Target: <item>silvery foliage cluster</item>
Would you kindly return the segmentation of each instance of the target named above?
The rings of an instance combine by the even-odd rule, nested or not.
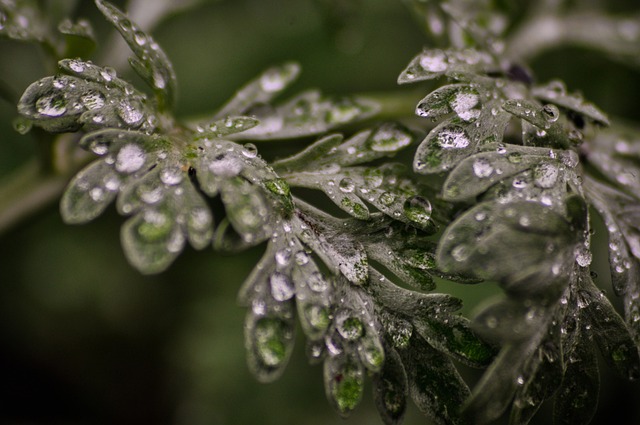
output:
[[[327,97],[316,91],[303,92],[281,103],[274,100],[296,79],[300,66],[291,62],[267,70],[245,85],[207,121],[191,127],[177,121],[172,113],[177,81],[171,63],[158,44],[109,2],[96,0],[96,5],[127,42],[134,55],[129,62],[151,91],[150,96],[119,77],[115,70],[77,57],[60,60],[58,74],[36,81],[26,90],[17,106],[27,130],[31,124],[53,133],[79,132],[78,143],[97,157],[72,179],[61,201],[61,214],[68,224],[93,221],[114,201],[119,213],[128,217],[121,230],[123,249],[132,265],[145,274],[165,271],[186,246],[234,251],[265,243],[265,253],[240,290],[239,301],[247,307],[245,331],[249,367],[260,382],[279,378],[292,352],[297,320],[305,336],[309,361],[323,364],[327,399],[342,416],[348,415],[362,399],[366,375],[371,377],[375,402],[384,423],[401,423],[408,398],[437,423],[489,423],[509,409],[511,423],[527,423],[545,400],[554,397],[554,416],[557,423],[588,423],[594,413],[598,392],[597,346],[606,362],[623,376],[635,380],[640,372],[639,230],[637,224],[640,185],[635,177],[638,152],[633,133],[617,131],[604,113],[558,81],[535,85],[525,69],[501,59],[504,18],[479,1],[407,2],[433,33],[447,33],[454,43],[442,49],[429,48],[419,53],[399,76],[400,85],[438,79],[446,83],[425,96],[416,106],[417,116],[438,122],[425,136],[398,123],[375,121],[346,136],[332,130],[375,117],[380,105],[364,97]],[[625,304],[623,319],[591,279],[589,205],[601,215],[608,230],[613,287]],[[485,308],[472,322],[458,314],[462,301],[433,291],[439,278],[471,285],[485,280],[498,281],[507,297]],[[17,39],[46,42],[27,22],[37,19],[33,1],[1,1],[1,33]],[[317,140],[298,153],[267,164],[252,142],[315,136]],[[345,214],[339,218],[295,196],[297,187],[320,191]],[[66,22],[60,29],[70,42],[92,41],[90,24]],[[471,391],[452,361],[487,370]],[[415,149],[412,169],[392,158],[404,149]],[[224,206],[223,218],[213,217],[211,199],[218,197]],[[64,54],[64,44],[46,43]]]

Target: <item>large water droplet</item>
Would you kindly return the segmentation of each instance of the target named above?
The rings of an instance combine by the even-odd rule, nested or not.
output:
[[[559,169],[555,164],[551,163],[540,163],[534,170],[534,184],[539,187],[544,188],[549,188],[553,187],[556,183],[558,179],[559,175]]]
[[[445,71],[448,68],[446,55],[442,51],[438,50],[432,50],[430,51],[426,51],[422,53],[419,61],[420,65],[425,71],[432,72],[436,73]]]
[[[543,106],[542,111],[542,115],[545,120],[550,123],[557,121],[560,115],[560,114],[559,110],[557,106],[550,104],[548,104]]]
[[[336,328],[341,336],[346,340],[352,341],[358,339],[363,336],[364,332],[364,326],[361,320],[353,315],[347,311],[342,311],[337,314],[335,321]]]
[[[183,173],[179,167],[168,167],[163,169],[160,173],[160,179],[164,184],[169,185],[176,185],[180,183],[183,179]]]
[[[94,110],[101,109],[105,104],[105,98],[103,94],[97,91],[92,90],[81,96],[81,101],[84,106],[89,110]]]
[[[480,95],[474,90],[460,90],[451,102],[450,105],[453,110],[459,117],[465,121],[472,121],[478,118],[480,114],[480,109],[473,109],[480,103]]]
[[[271,275],[269,280],[271,289],[271,293],[274,299],[281,302],[292,298],[295,292],[293,284],[289,278],[284,273],[276,272]]]
[[[118,114],[123,121],[127,124],[132,125],[136,125],[140,123],[143,119],[144,115],[141,110],[140,110],[129,102],[128,100],[123,100],[118,104],[117,109]]]
[[[308,277],[307,283],[310,289],[316,292],[323,292],[328,288],[329,284],[328,282],[320,272],[315,271],[310,275]]]
[[[431,218],[432,208],[430,202],[426,199],[420,196],[414,196],[407,199],[403,206],[404,212],[406,217],[413,222],[424,226],[428,224]]]
[[[411,135],[392,125],[383,125],[375,132],[371,138],[370,145],[371,149],[378,152],[393,152],[401,149],[409,145],[412,141]]]
[[[146,158],[144,151],[138,145],[131,143],[121,148],[116,157],[115,167],[118,172],[130,174],[137,171],[144,165]]]
[[[324,306],[315,304],[309,304],[305,306],[304,311],[304,315],[306,319],[313,329],[320,331],[323,331],[327,329],[330,323],[330,316],[328,308]]]
[[[469,137],[463,129],[459,127],[445,127],[439,131],[436,137],[439,144],[442,148],[447,149],[453,148],[458,149],[467,147],[470,143]]]
[[[342,192],[346,193],[350,193],[354,191],[355,189],[355,184],[353,180],[350,178],[346,177],[342,179],[341,179],[339,183],[339,188]]]
[[[256,322],[254,330],[255,345],[257,354],[262,362],[267,366],[271,367],[275,367],[281,364],[286,359],[286,341],[284,329],[285,326],[280,319],[266,318],[261,318]]]
[[[56,94],[54,95],[46,95],[38,99],[35,104],[37,112],[43,115],[53,117],[57,117],[63,115],[67,110],[67,102],[62,94]]]
[[[473,162],[473,171],[476,176],[480,178],[485,178],[490,176],[495,171],[489,160],[485,158],[480,158]]]
[[[232,177],[238,175],[242,170],[244,168],[242,163],[236,156],[221,154],[209,161],[208,166],[209,170],[214,174],[219,176],[228,177]]]

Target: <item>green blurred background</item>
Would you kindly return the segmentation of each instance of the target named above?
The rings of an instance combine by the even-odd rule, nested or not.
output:
[[[321,366],[308,366],[304,353],[304,341],[300,337],[290,364],[281,380],[267,385],[257,383],[245,367],[243,332],[244,310],[236,305],[236,292],[262,253],[263,246],[235,256],[187,250],[165,274],[143,277],[126,263],[119,245],[119,227],[123,220],[112,209],[93,223],[82,226],[64,226],[54,204],[0,236],[0,424],[309,424],[345,424],[328,406],[323,392]],[[166,19],[153,33],[173,61],[179,80],[178,116],[186,117],[214,110],[239,87],[266,67],[287,60],[300,61],[304,72],[293,90],[315,87],[334,94],[397,91],[396,75],[428,41],[405,7],[398,0],[324,1],[300,0],[206,0],[200,7]],[[530,64],[541,81],[559,77],[614,116],[639,121],[637,102],[640,85],[638,69],[581,48],[552,50]],[[41,52],[33,46],[0,39],[0,77],[18,93],[48,72],[42,69]],[[640,424],[640,386],[621,381],[604,368],[600,407],[594,424],[609,423],[615,410],[626,420],[620,424]],[[32,137],[19,135],[11,128],[16,107],[0,100],[0,177],[14,170],[36,153]],[[496,292],[491,285],[470,288],[452,285],[442,289],[464,297],[468,313],[483,296]],[[380,424],[368,390],[361,405],[346,424]],[[340,28],[321,6],[326,3],[358,6],[348,25]],[[80,1],[77,14],[94,22],[101,41],[109,39],[108,28],[89,1]],[[597,238],[595,267],[602,288],[608,289],[606,252]],[[428,423],[411,404],[405,424]],[[611,3],[620,10],[638,9],[635,0]],[[533,423],[548,423],[548,415],[542,413]],[[463,370],[472,382],[478,372]]]

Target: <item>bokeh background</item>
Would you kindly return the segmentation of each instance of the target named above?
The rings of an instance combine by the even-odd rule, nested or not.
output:
[[[81,226],[63,225],[55,203],[24,219],[0,237],[0,424],[266,424],[380,424],[368,387],[362,404],[345,423],[326,403],[320,366],[308,366],[301,337],[284,376],[274,384],[258,384],[245,366],[243,335],[244,310],[236,304],[236,291],[262,254],[262,245],[237,256],[187,250],[165,274],[143,277],[124,260],[119,240],[120,217],[112,209],[92,223]],[[429,41],[399,0],[209,0],[192,9],[168,18],[152,32],[174,63],[179,82],[178,116],[187,117],[213,111],[241,85],[269,66],[289,59],[301,63],[304,72],[291,91],[314,87],[336,94],[398,91],[395,80],[405,65]],[[562,78],[572,90],[578,90],[614,117],[639,122],[640,68],[577,47],[551,50],[529,64],[540,81]],[[42,69],[42,53],[35,47],[0,38],[0,78],[19,93],[49,71]],[[610,423],[615,412],[623,418],[622,425],[640,424],[640,386],[617,378],[604,366],[599,410],[594,424]],[[17,134],[12,127],[16,106],[0,100],[0,180],[36,154],[34,138]],[[595,266],[598,284],[610,293],[602,226],[596,221]],[[448,286],[441,288],[464,298],[468,314],[484,296],[497,292],[494,285],[474,287]],[[77,17],[86,17],[94,23],[100,40],[106,43],[112,35],[91,1],[78,1]],[[609,7],[618,12],[638,13],[637,0],[609,2]],[[410,404],[405,424],[424,424],[429,422]],[[349,18],[344,22],[322,5],[338,6]],[[549,424],[548,405],[533,423]],[[472,383],[478,372],[463,370]],[[294,142],[284,142],[283,150],[297,148]],[[516,8],[521,15],[527,11],[525,6]],[[123,68],[119,74],[133,77]]]

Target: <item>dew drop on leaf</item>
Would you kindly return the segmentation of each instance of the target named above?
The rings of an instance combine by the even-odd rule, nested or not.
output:
[[[412,138],[410,134],[393,125],[382,125],[371,137],[370,146],[373,151],[380,152],[395,152],[411,144]]]
[[[557,121],[560,115],[560,114],[559,110],[557,106],[550,104],[548,104],[542,107],[542,115],[545,120],[546,121],[550,123]]]
[[[443,149],[461,149],[467,147],[470,143],[469,137],[463,129],[459,127],[446,127],[441,129],[438,133],[436,137],[439,144]]]
[[[339,183],[339,188],[342,192],[346,193],[350,193],[354,191],[355,187],[355,183],[354,182],[351,178],[346,177],[342,179],[341,179]]]
[[[129,101],[125,99],[118,104],[117,109],[118,114],[123,121],[127,124],[132,125],[136,125],[140,123],[144,117],[144,115],[141,110],[132,105]]]
[[[549,188],[553,187],[556,183],[558,179],[559,175],[559,169],[554,163],[545,162],[538,165],[534,170],[534,184],[541,188]]]
[[[243,155],[248,158],[254,158],[258,155],[258,150],[255,144],[250,143],[246,143],[243,147],[242,152]]]
[[[310,289],[316,292],[324,292],[329,287],[328,282],[320,272],[316,271],[307,277],[307,283]]]
[[[89,110],[93,110],[100,109],[105,105],[105,98],[103,94],[97,91],[90,91],[82,96],[81,97],[81,101],[84,106]]]
[[[261,318],[256,322],[253,334],[255,341],[256,352],[261,362],[270,367],[276,367],[280,365],[286,360],[287,348],[285,332],[284,330],[285,326],[281,320],[272,318]]]
[[[445,71],[447,67],[446,55],[442,51],[438,50],[431,50],[423,52],[420,58],[419,63],[422,68],[426,71],[436,73]]]
[[[352,341],[358,339],[363,336],[364,332],[364,325],[360,319],[352,315],[350,311],[343,310],[337,314],[335,320],[336,328],[341,336],[346,340]]]
[[[480,178],[485,178],[490,176],[495,171],[489,160],[485,158],[478,158],[473,164],[473,171],[476,176]]]
[[[38,113],[48,116],[53,117],[57,117],[63,115],[67,110],[67,103],[63,95],[47,95],[41,97],[37,100],[35,105]]]
[[[118,172],[130,174],[136,172],[143,166],[146,159],[146,156],[142,148],[135,144],[130,143],[122,147],[118,153],[116,158],[115,167]]]
[[[292,298],[295,292],[293,284],[287,275],[279,272],[275,272],[270,276],[269,281],[272,295],[275,300],[280,302],[288,300]]]
[[[403,207],[405,215],[409,220],[420,225],[424,226],[428,224],[430,219],[431,219],[432,209],[431,203],[426,199],[420,196],[414,196],[407,199],[404,204]]]
[[[163,169],[160,173],[160,180],[165,184],[170,186],[179,184],[183,179],[183,173],[179,167],[168,167]]]

